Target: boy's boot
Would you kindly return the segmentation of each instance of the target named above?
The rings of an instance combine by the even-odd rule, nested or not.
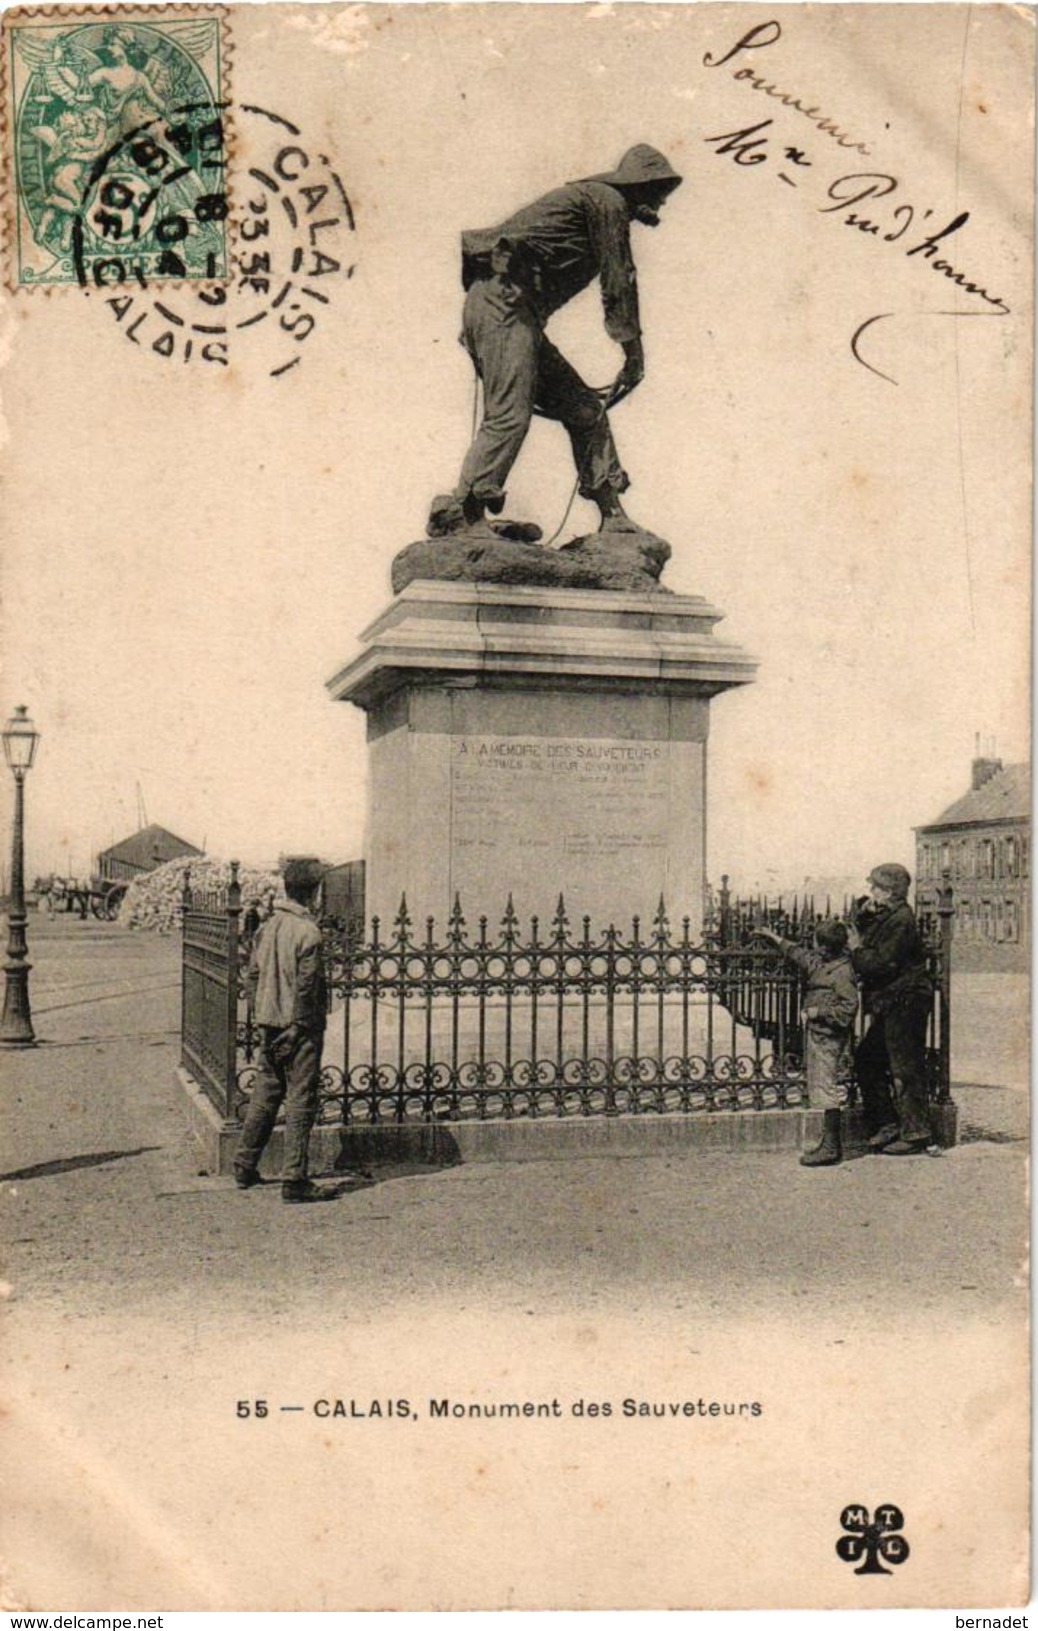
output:
[[[335,1197],[335,1192],[317,1185],[307,1179],[295,1179],[282,1182],[281,1195],[282,1202],[288,1204],[301,1204],[331,1200]]]
[[[842,1159],[841,1130],[841,1111],[837,1108],[825,1109],[822,1138],[819,1144],[800,1158],[800,1164],[807,1167],[829,1166],[839,1164]]]

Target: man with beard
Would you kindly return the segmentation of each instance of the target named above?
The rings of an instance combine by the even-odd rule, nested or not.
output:
[[[454,491],[433,500],[427,531],[433,537],[459,532],[489,532],[483,517],[503,509],[506,480],[524,442],[534,412],[563,423],[570,437],[580,493],[599,507],[602,531],[637,531],[619,500],[630,482],[618,459],[606,410],[636,388],[645,374],[635,268],[630,247],[630,223],[658,226],[660,208],[682,179],[659,151],[643,143],[628,150],[615,171],[575,181],[553,190],[494,228],[462,233],[463,283],[467,291],[461,337],[483,385],[483,417]],[[623,348],[625,362],[611,386],[602,393],[591,389],[544,334],[547,319],[596,279],[600,281],[607,334]]]

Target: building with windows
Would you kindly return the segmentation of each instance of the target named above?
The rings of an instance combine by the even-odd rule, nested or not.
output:
[[[174,859],[200,857],[205,852],[158,825],[152,823],[119,843],[100,853],[98,857],[98,871],[102,880],[109,882],[127,882],[152,870],[160,864]]]
[[[935,909],[945,872],[954,890],[955,915],[954,964],[959,969],[1024,972],[1029,966],[1031,929],[1030,884],[1031,797],[1029,764],[1004,765],[1000,759],[979,756],[972,763],[971,788],[932,823],[916,828],[916,906],[924,914]]]

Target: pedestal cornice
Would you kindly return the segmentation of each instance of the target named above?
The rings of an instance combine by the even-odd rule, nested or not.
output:
[[[526,688],[581,689],[590,684],[597,688],[709,697],[754,680],[757,662],[739,646],[716,639],[713,630],[724,614],[698,596],[417,581],[408,585],[362,634],[363,649],[328,682],[329,695],[367,709],[377,706],[402,687],[475,683]]]

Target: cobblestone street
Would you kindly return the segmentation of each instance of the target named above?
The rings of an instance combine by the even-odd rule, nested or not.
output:
[[[423,1396],[431,1390],[599,1388],[700,1388],[774,1401],[808,1365],[853,1378],[887,1346],[902,1358],[942,1330],[942,1364],[994,1331],[1017,1332],[995,1351],[996,1362],[1023,1361],[1024,1164],[1028,1098],[1022,1086],[995,1082],[959,1089],[961,1144],[939,1156],[902,1162],[863,1156],[829,1172],[805,1172],[790,1155],[751,1153],[464,1165],[442,1170],[379,1169],[370,1187],[343,1188],[328,1206],[283,1208],[276,1183],[241,1194],[230,1179],[202,1175],[177,1096],[179,948],[175,941],[61,919],[29,923],[38,1048],[5,1058],[4,1230],[8,1248],[7,1368],[18,1434],[32,1437],[34,1466],[77,1449],[85,1472],[114,1500],[105,1465],[161,1468],[155,1509],[119,1570],[119,1601],[216,1608],[261,1580],[261,1606],[289,1606],[292,1589],[271,1575],[259,1526],[235,1562],[196,1550],[232,1479],[254,1462],[258,1428],[233,1423],[237,1399],[276,1395],[292,1404],[335,1393]],[[58,1573],[70,1586],[48,1604],[75,1601],[84,1519],[70,1490],[69,1541]],[[32,1493],[8,1521],[10,1551],[30,1560],[46,1542],[32,1527]],[[409,1568],[368,1584],[366,1600],[404,1605],[419,1590]],[[327,1466],[292,1461],[293,1500],[303,1499],[311,1473],[328,1498]],[[39,1603],[39,1577],[11,1585]]]

